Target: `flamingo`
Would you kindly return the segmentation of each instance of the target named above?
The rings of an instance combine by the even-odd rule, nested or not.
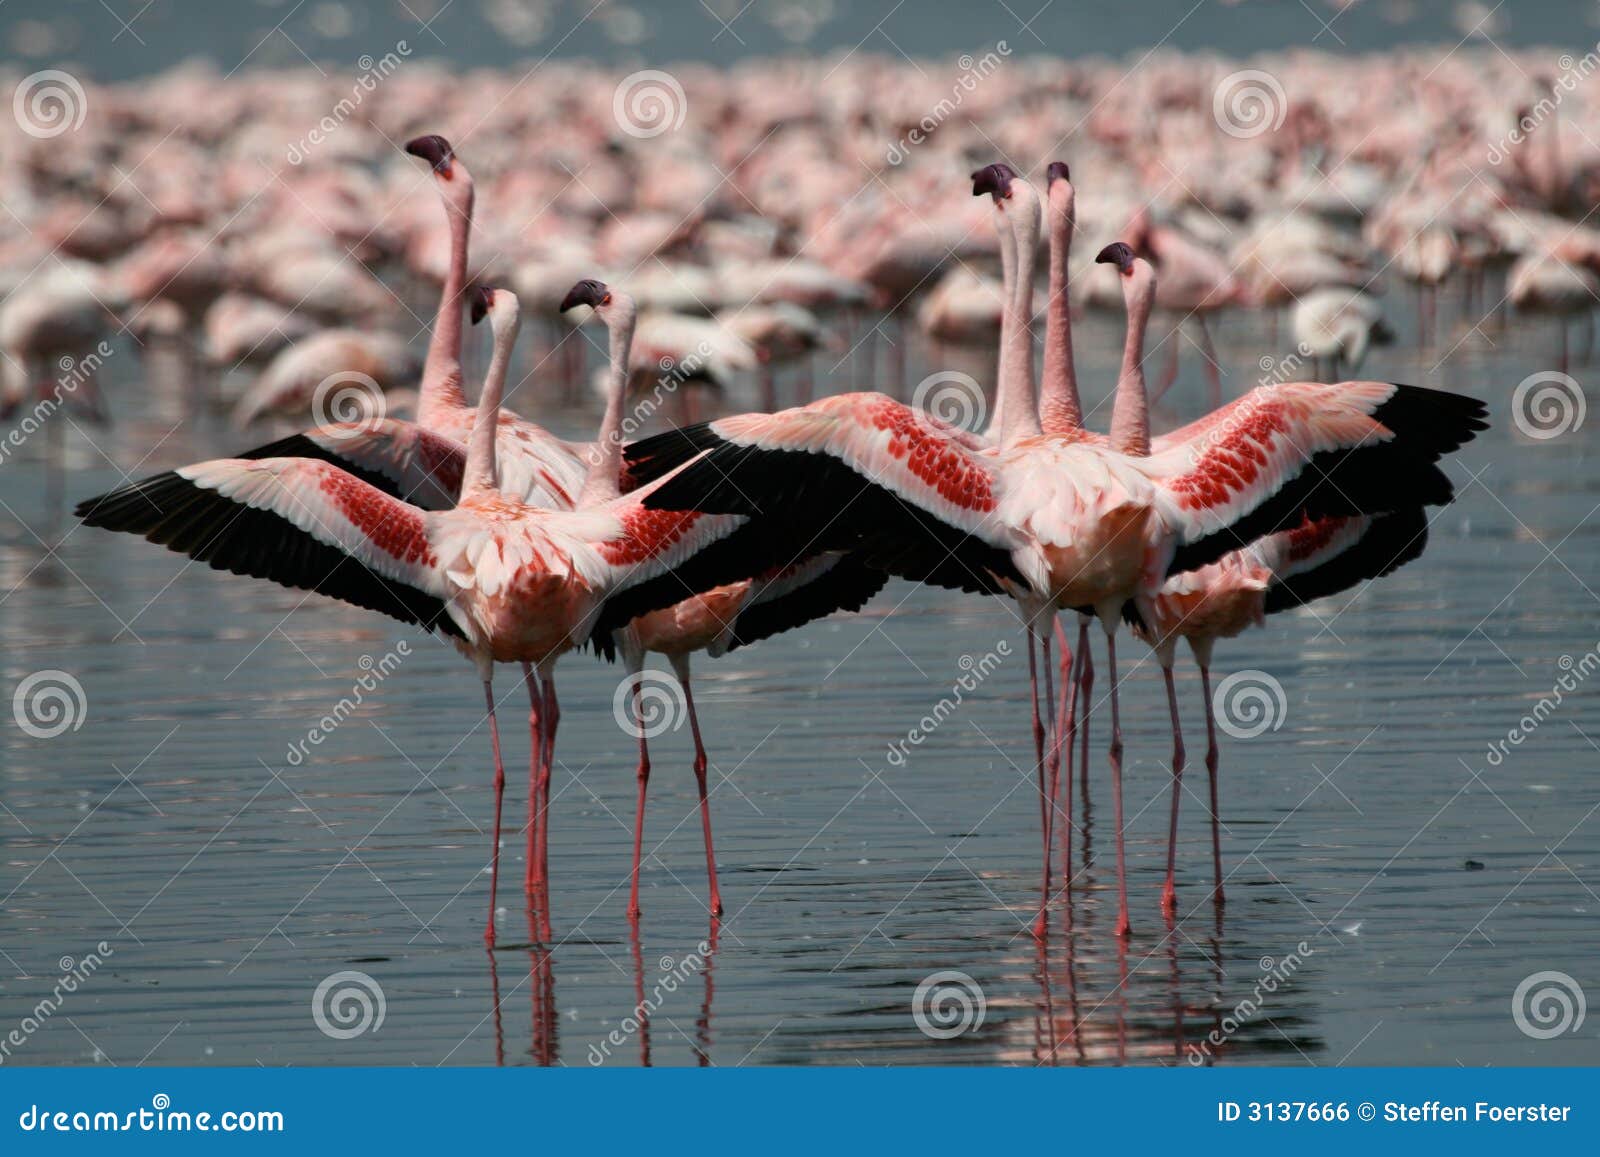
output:
[[[1357,289],[1325,286],[1299,299],[1292,313],[1292,331],[1299,350],[1314,359],[1314,373],[1320,381],[1325,358],[1330,373],[1336,379],[1346,365],[1353,372],[1358,371],[1371,345],[1388,345],[1396,336],[1384,320],[1377,299]]]
[[[346,328],[324,330],[292,344],[277,353],[254,382],[235,402],[231,422],[241,429],[271,414],[300,416],[319,408],[337,409],[344,401],[356,401],[356,413],[379,414],[384,404],[378,395],[414,378],[419,364],[404,338],[393,334]],[[366,398],[345,398],[340,390],[360,390]]]
[[[1555,316],[1560,337],[1558,370],[1564,374],[1569,368],[1568,320],[1573,317],[1589,318],[1600,299],[1600,279],[1588,269],[1571,263],[1547,251],[1534,251],[1519,257],[1508,274],[1507,299],[1518,312]]]
[[[500,827],[504,775],[495,720],[492,675],[494,662],[527,662],[536,669],[543,707],[535,721],[538,750],[549,767],[558,712],[553,670],[559,657],[588,639],[608,599],[677,567],[696,551],[729,535],[743,520],[734,517],[648,510],[643,503],[664,480],[619,497],[616,481],[621,462],[620,393],[609,401],[594,464],[577,510],[535,509],[496,489],[496,419],[518,323],[516,298],[505,290],[484,291],[483,306],[495,330],[496,364],[482,391],[483,422],[473,429],[457,507],[429,512],[385,493],[329,462],[303,458],[221,459],[179,468],[80,503],[78,514],[88,525],[133,533],[224,570],[330,596],[444,634],[476,667],[483,687],[495,759],[496,833]],[[631,326],[633,303],[623,294],[594,295],[593,282],[583,282],[568,294],[573,304],[589,304],[622,334]],[[490,907],[485,937],[493,945],[499,847],[492,850]]]
[[[785,540],[806,542],[809,550],[861,548],[866,558],[906,578],[1011,594],[1029,610],[1091,607],[1107,636],[1112,720],[1110,759],[1120,844],[1121,743],[1115,637],[1123,603],[1151,598],[1170,574],[1193,569],[1299,518],[1386,512],[1396,506],[1445,504],[1454,492],[1436,462],[1484,428],[1480,402],[1444,392],[1372,381],[1256,390],[1212,415],[1193,443],[1150,455],[1144,381],[1136,366],[1120,377],[1111,448],[1043,435],[1038,426],[1026,325],[1010,326],[1004,344],[1003,435],[999,451],[984,453],[947,425],[878,394],[844,394],[773,415],[747,414],[669,432],[634,444],[628,455],[635,476],[654,478],[694,460],[645,500],[650,509],[725,513],[781,521]],[[1028,273],[1038,226],[1038,196],[1026,182],[990,167],[979,172],[974,189],[992,193],[1013,224],[1019,281],[1012,312],[1030,296]],[[1119,935],[1129,932],[1124,855],[1118,854]],[[749,556],[727,561],[730,570],[756,561]]]
[[[1174,736],[1172,795],[1166,876],[1162,896],[1162,911],[1170,917],[1176,909],[1175,855],[1184,753],[1173,673],[1177,642],[1186,640],[1199,667],[1206,722],[1215,903],[1224,903],[1219,826],[1218,783],[1219,758],[1210,677],[1215,640],[1235,637],[1250,627],[1263,625],[1265,616],[1294,608],[1388,574],[1423,554],[1429,532],[1425,512],[1420,507],[1374,516],[1307,518],[1293,529],[1270,535],[1205,567],[1170,578],[1142,607],[1126,611],[1135,634],[1153,648],[1163,672]]]

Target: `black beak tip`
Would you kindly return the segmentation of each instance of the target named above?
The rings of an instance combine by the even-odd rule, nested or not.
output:
[[[1047,185],[1053,185],[1055,181],[1060,180],[1070,181],[1070,173],[1067,163],[1058,161],[1050,163],[1047,167]]]
[[[478,325],[488,313],[492,306],[495,291],[491,288],[479,287],[475,291],[472,297],[470,308],[471,324]]]
[[[447,139],[435,133],[414,138],[405,145],[405,152],[428,162],[434,169],[442,172],[447,171],[453,156],[453,150]]]
[[[973,196],[981,196],[987,194],[999,199],[1009,195],[1010,182],[1016,177],[1015,171],[1008,165],[1002,162],[984,166],[972,174]]]
[[[1132,248],[1124,242],[1117,241],[1105,246],[1096,257],[1096,263],[1116,264],[1122,274],[1128,274],[1132,270],[1134,255]]]
[[[584,279],[576,283],[568,292],[561,303],[559,310],[563,314],[580,305],[586,305],[592,308],[601,304],[608,291],[604,283],[593,279]]]

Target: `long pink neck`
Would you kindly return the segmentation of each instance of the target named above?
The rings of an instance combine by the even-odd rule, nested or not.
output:
[[[467,403],[462,387],[462,301],[467,285],[468,249],[474,200],[472,179],[458,159],[454,164],[450,185],[441,184],[441,196],[446,210],[450,232],[450,259],[426,356],[418,406],[418,422],[425,427],[435,427],[453,414],[466,408]]]
[[[1057,208],[1052,197],[1049,263],[1049,284],[1040,404],[1040,425],[1046,434],[1068,434],[1082,429],[1082,409],[1074,365],[1069,300],[1069,256],[1074,223],[1073,203],[1069,192],[1065,206]]]
[[[1012,298],[1009,323],[1003,339],[1003,353],[1005,374],[1001,444],[1010,445],[1019,439],[1040,433],[1034,382],[1034,356],[1031,326],[1033,310],[1033,281],[1039,229],[1038,203],[1035,197],[1024,198],[1014,191],[1012,208],[1008,209],[1016,244],[1015,289]]]
[[[1127,455],[1143,457],[1150,455],[1150,437],[1147,388],[1142,368],[1142,359],[1146,329],[1150,314],[1154,290],[1153,272],[1141,259],[1125,291],[1128,311],[1128,326],[1114,404],[1110,440],[1113,449]]]
[[[606,406],[595,451],[578,504],[582,508],[608,501],[620,495],[620,477],[623,461],[623,411],[626,395],[630,352],[635,323],[635,313],[630,308],[620,311],[610,327],[610,361]]]
[[[994,215],[1000,249],[1002,272],[1002,315],[995,390],[995,403],[990,421],[984,432],[985,439],[994,442],[999,442],[1004,422],[1006,383],[1006,353],[1015,283],[1016,241],[1008,218],[997,211]]]
[[[493,335],[493,351],[480,398],[480,402],[468,441],[468,450],[461,491],[462,497],[479,496],[498,490],[499,484],[496,449],[496,438],[499,411],[520,321],[514,307],[510,317],[496,324]]]

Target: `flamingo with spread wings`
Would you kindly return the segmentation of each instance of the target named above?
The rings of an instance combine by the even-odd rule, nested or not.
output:
[[[609,597],[679,566],[696,551],[735,532],[742,518],[649,509],[643,503],[663,480],[622,497],[614,492],[621,462],[620,399],[611,399],[591,475],[590,499],[577,510],[534,508],[497,490],[495,420],[517,325],[515,297],[497,289],[484,301],[502,358],[485,385],[481,408],[487,420],[473,429],[457,507],[431,512],[396,498],[328,462],[300,458],[218,459],[167,472],[81,503],[77,513],[88,524],[141,535],[211,566],[326,595],[443,633],[475,664],[483,685],[495,751],[496,835],[505,779],[493,716],[492,670],[494,662],[530,662],[537,672],[545,706],[535,722],[546,760],[553,746],[557,705],[552,671],[559,657],[587,640]],[[632,303],[620,295],[595,296],[587,281],[569,294],[626,329]],[[499,838],[493,850],[487,939],[493,940]]]
[[[739,538],[766,550],[707,550],[690,567],[701,581],[717,572],[770,564],[785,542],[804,542],[807,549],[860,549],[867,561],[909,578],[969,589],[1005,591],[1021,601],[1029,623],[1050,608],[1091,608],[1103,625],[1111,671],[1113,794],[1120,837],[1121,752],[1114,637],[1124,601],[1151,598],[1169,575],[1199,567],[1302,518],[1370,513],[1449,502],[1454,489],[1435,463],[1484,428],[1480,402],[1444,392],[1374,381],[1265,387],[1216,412],[1187,443],[1142,458],[1131,451],[1141,439],[1149,447],[1143,375],[1136,365],[1118,380],[1119,401],[1127,399],[1110,448],[1044,434],[1037,428],[1030,339],[1023,324],[1008,334],[1003,392],[1006,428],[998,451],[973,450],[967,437],[880,394],[847,394],[775,414],[746,414],[678,430],[636,443],[628,452],[634,476],[653,478],[695,460],[644,500],[651,509],[742,514],[783,527]],[[991,170],[978,179],[1008,205],[1017,239],[1019,298],[1025,298],[1029,244],[1037,237],[1038,197],[1025,182]],[[1128,932],[1124,855],[1119,854],[1119,933]]]

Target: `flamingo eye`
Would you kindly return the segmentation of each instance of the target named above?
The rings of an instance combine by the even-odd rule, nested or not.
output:
[[[603,298],[600,304],[603,306],[611,303],[612,299],[612,295],[608,292]]]

